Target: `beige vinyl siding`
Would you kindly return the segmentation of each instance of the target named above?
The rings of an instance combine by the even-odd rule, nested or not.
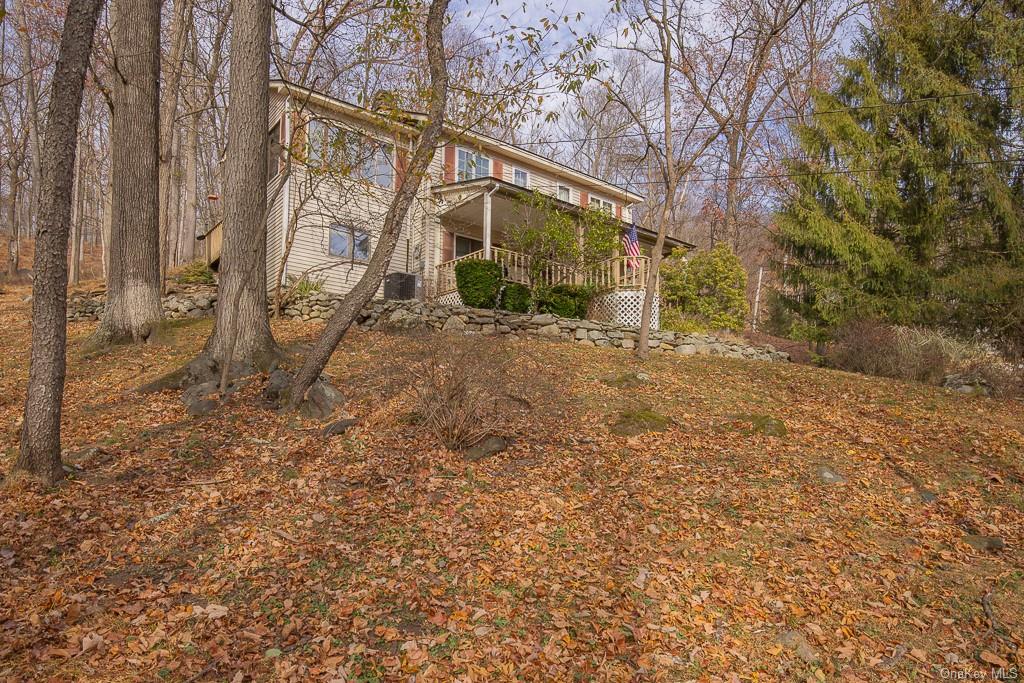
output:
[[[280,175],[268,182],[268,199],[271,203],[267,215],[267,242],[266,247],[267,281],[268,291],[273,291],[282,253],[282,237],[284,220],[283,213],[284,206],[285,188],[281,187],[275,198],[274,193],[280,183]]]
[[[297,215],[295,234],[287,265],[287,279],[304,277],[323,282],[326,291],[343,294],[351,290],[366,271],[366,262],[346,257],[332,256],[329,251],[331,226],[336,224],[361,230],[369,235],[371,252],[376,249],[386,213],[394,196],[394,186],[385,188],[355,179],[328,177],[316,173],[300,163],[295,163],[289,183],[291,216]],[[424,240],[424,199],[429,197],[430,181],[421,185],[420,199],[412,205],[404,223],[387,272],[417,272],[416,246]],[[338,122],[347,127],[362,131],[392,145],[392,160],[396,165],[399,152],[393,137],[357,119],[313,106],[307,108],[302,118],[313,116]],[[422,261],[426,272],[428,252],[421,247]],[[394,174],[394,183],[398,181],[397,169]]]
[[[611,195],[606,189],[600,190],[589,187],[582,187],[571,179],[557,175],[532,165],[516,161],[512,161],[502,156],[499,149],[485,149],[481,151],[491,159],[492,173],[496,161],[500,161],[502,166],[501,175],[493,174],[500,179],[514,185],[514,173],[516,168],[526,171],[528,175],[528,189],[535,190],[557,198],[557,190],[559,186],[569,187],[570,193],[569,203],[581,206],[581,192],[587,192],[589,197],[598,196],[622,208],[622,220],[629,222],[631,215],[631,210],[621,200]],[[473,149],[469,145],[455,145],[467,149]]]
[[[266,261],[267,267],[266,282],[268,291],[273,291],[282,253],[283,215],[284,206],[285,188],[281,186],[282,178],[280,173],[268,180],[267,191],[267,198],[270,203],[267,215],[267,230]],[[268,131],[281,120],[286,104],[287,97],[280,92],[270,91],[270,102]]]

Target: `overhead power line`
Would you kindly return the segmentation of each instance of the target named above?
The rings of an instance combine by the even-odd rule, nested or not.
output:
[[[790,114],[762,117],[735,121],[730,124],[744,126],[756,123],[778,122],[810,117],[846,113],[854,111],[875,110],[890,107],[899,107],[924,102],[975,96],[980,97],[989,92],[1007,92],[1024,89],[1024,85],[1011,85],[980,89],[984,92],[972,91],[906,99],[895,102],[887,102],[871,105],[863,105],[824,110],[807,114]],[[581,143],[602,140],[609,140],[642,137],[649,133],[639,131],[586,137],[518,142],[515,146],[535,146],[568,143]],[[719,128],[719,123],[694,126],[692,130],[711,130]],[[650,134],[659,135],[665,132],[660,130]]]
[[[717,176],[688,179],[688,183],[700,183],[753,180],[783,179],[805,177],[815,177],[839,175],[850,175],[881,172],[889,169],[878,167],[856,169],[838,169],[797,173],[748,175],[749,176]],[[1001,160],[983,160],[959,162],[951,165],[955,167],[969,167],[1024,163],[1024,157]],[[664,184],[656,181],[640,181],[621,185],[626,188],[640,186],[659,186]],[[938,168],[943,166],[937,164],[918,165],[918,168]]]

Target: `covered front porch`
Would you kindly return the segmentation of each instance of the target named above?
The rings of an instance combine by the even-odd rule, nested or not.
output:
[[[650,254],[655,236],[640,228],[641,255],[636,257],[619,254],[583,270],[557,264],[547,264],[537,269],[531,268],[530,256],[506,248],[505,240],[509,226],[522,224],[538,219],[528,206],[531,190],[494,178],[481,178],[475,180],[453,183],[434,188],[440,209],[442,237],[441,260],[435,267],[433,296],[441,297],[456,291],[455,267],[461,260],[472,259],[492,260],[501,264],[506,279],[526,286],[568,284],[592,286],[598,293],[613,291],[636,291],[644,288],[650,271]],[[550,202],[555,209],[570,215],[579,215],[582,210],[579,206],[551,197]],[[671,239],[666,242],[664,254],[685,243]],[[629,222],[619,221],[623,232],[629,227]]]
[[[528,204],[532,191],[495,178],[482,178],[433,188],[439,204],[442,235],[441,260],[435,267],[432,297],[446,304],[462,303],[457,291],[455,268],[462,261],[474,259],[493,261],[500,264],[506,280],[530,287],[569,284],[590,286],[595,294],[588,318],[638,326],[644,291],[651,268],[651,253],[656,237],[640,229],[641,256],[630,256],[619,253],[598,263],[581,268],[547,262],[534,268],[530,256],[508,248],[505,243],[509,227],[533,220]],[[550,201],[555,210],[578,216],[582,208],[551,197]],[[674,247],[687,245],[677,240],[669,240],[665,246],[665,255]],[[619,220],[622,233],[628,229],[629,223]],[[655,305],[655,328],[658,315]]]

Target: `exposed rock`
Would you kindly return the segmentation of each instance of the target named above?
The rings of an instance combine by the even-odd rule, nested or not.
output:
[[[846,481],[845,477],[827,464],[820,464],[816,466],[815,472],[817,477],[823,482],[827,484],[838,484],[845,483]]]
[[[782,420],[767,415],[759,414],[741,414],[736,416],[737,419],[751,424],[750,428],[742,431],[746,434],[762,434],[767,436],[784,437],[787,433],[787,428]]]
[[[557,322],[557,320],[555,316],[551,314],[542,314],[533,316],[532,323],[536,326],[542,327],[553,324]]]
[[[191,386],[184,390],[181,396],[181,401],[187,406],[204,399],[213,394],[217,393],[219,386],[219,382],[212,380]]]
[[[537,330],[538,335],[550,337],[558,337],[560,334],[560,327],[556,324],[552,323],[541,327]]]
[[[980,552],[997,552],[1005,549],[1005,543],[1002,537],[995,536],[991,536],[972,534],[964,536],[964,542]]]
[[[509,443],[506,439],[500,436],[490,436],[482,441],[464,451],[464,459],[471,461],[478,461],[496,454],[504,450],[508,447]]]
[[[963,374],[950,374],[945,377],[942,386],[967,395],[974,395],[989,396],[991,393],[991,387],[983,378],[971,375]]]
[[[218,402],[216,400],[203,398],[199,400],[194,401],[187,406],[187,414],[194,416],[204,416],[212,412],[218,406]]]
[[[305,396],[299,406],[299,414],[308,419],[325,419],[331,416],[335,410],[344,403],[344,397],[337,389],[324,379],[319,379],[308,389]]]
[[[291,373],[281,369],[275,369],[269,376],[262,394],[263,398],[268,402],[275,405],[279,405],[284,398],[291,383],[294,377]]]
[[[351,427],[359,423],[357,418],[347,417],[333,422],[327,425],[322,432],[322,436],[333,436],[342,435]]]
[[[615,388],[634,388],[650,382],[650,377],[647,373],[639,372],[626,372],[616,375],[608,375],[601,379],[602,383]]]
[[[820,662],[820,658],[816,650],[812,647],[807,639],[801,632],[794,630],[789,630],[779,635],[777,642],[787,649],[792,651],[803,661],[811,666]]]
[[[441,329],[446,332],[461,332],[465,330],[467,326],[466,322],[456,315],[450,315],[447,319]]]
[[[641,408],[636,410],[630,410],[621,412],[616,422],[611,426],[610,430],[613,434],[630,437],[651,432],[664,432],[673,424],[671,419],[648,408]]]

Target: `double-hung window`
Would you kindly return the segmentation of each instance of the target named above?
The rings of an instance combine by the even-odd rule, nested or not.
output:
[[[392,146],[369,136],[354,131],[344,130],[338,126],[319,119],[312,119],[308,125],[308,162],[311,167],[326,169],[373,183],[386,188],[393,188],[394,174],[394,151]]]
[[[557,188],[557,198],[562,201],[567,203],[571,201],[571,192],[569,187],[560,184]]]
[[[606,212],[610,215],[614,215],[615,210],[612,202],[600,198],[594,197],[590,201],[590,205],[595,209]]]
[[[457,156],[457,181],[473,180],[490,176],[490,159],[478,152],[466,149],[459,148]]]
[[[329,229],[329,252],[330,256],[349,259],[357,261],[367,261],[370,257],[370,238],[367,232],[349,225],[341,224],[332,224]]]
[[[392,146],[369,137],[353,133],[349,137],[349,146],[352,154],[353,176],[386,188],[392,188],[394,179],[393,150]]]
[[[529,177],[528,172],[522,169],[515,168],[513,174],[513,183],[518,186],[525,188],[529,188]]]

